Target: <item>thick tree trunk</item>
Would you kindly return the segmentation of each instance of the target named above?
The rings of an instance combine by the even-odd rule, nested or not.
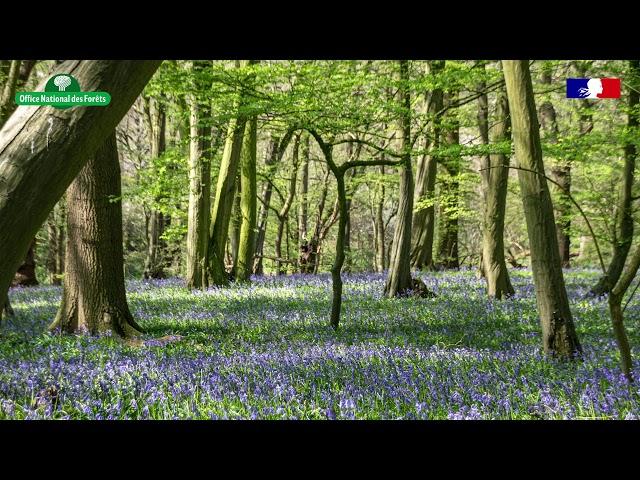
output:
[[[210,283],[217,286],[223,286],[229,284],[229,276],[226,270],[224,261],[236,185],[236,180],[239,167],[244,134],[247,118],[241,111],[246,100],[246,93],[243,89],[239,94],[238,103],[238,114],[229,124],[223,155],[218,176],[217,186],[211,213],[211,223],[209,239],[208,260]],[[236,62],[236,68],[242,68],[250,63],[246,61]]]
[[[410,261],[411,231],[413,207],[414,186],[410,152],[410,94],[407,87],[399,87],[399,102],[403,111],[400,118],[397,134],[399,149],[403,156],[400,178],[399,203],[398,213],[390,261],[390,266],[385,286],[384,294],[388,297],[394,297],[404,295],[413,287],[412,282]],[[400,80],[404,82],[408,81],[408,61],[400,61]]]
[[[487,293],[489,297],[501,299],[513,295],[514,290],[510,280],[506,264],[504,250],[504,226],[508,177],[509,157],[502,153],[487,155],[483,166],[484,170],[482,174],[484,195],[485,199],[483,222],[482,257],[482,268],[487,285]],[[488,121],[488,103],[481,104],[479,115],[481,135],[484,143],[488,144],[490,140],[495,144],[509,139],[508,101],[505,90],[501,89],[498,94],[496,105],[496,121],[494,127],[489,130]]]
[[[158,278],[164,278],[165,274],[164,270],[166,262],[166,245],[162,237],[167,221],[164,214],[157,210],[153,209],[151,213],[147,243],[148,248],[144,271],[143,275],[145,279]],[[151,98],[149,104],[150,144],[151,142],[150,154],[151,158],[155,159],[163,155],[166,149],[166,113],[164,105],[158,100]],[[158,197],[157,201],[162,200]]]
[[[203,120],[209,116],[209,109],[207,105],[199,103],[195,95],[190,101],[190,128],[189,179],[190,185],[189,196],[186,258],[186,284],[189,289],[206,289],[209,285],[207,273],[207,255],[209,235],[210,217],[211,179],[210,133],[211,129],[203,124]],[[194,71],[198,71],[204,66],[198,62],[194,62]]]
[[[531,260],[538,308],[542,330],[544,352],[563,358],[570,358],[582,350],[576,333],[568,301],[561,265],[553,215],[553,208],[549,191],[544,174],[544,167],[533,91],[528,60],[521,61],[502,61],[503,66],[513,131],[516,159],[519,168],[524,168],[541,174],[518,170],[531,253]]]
[[[67,61],[57,67],[55,73],[69,73],[75,77],[85,91],[108,91],[113,99],[107,108],[74,108],[59,110],[46,106],[19,106],[0,131],[0,243],[4,251],[0,258],[0,292],[7,290],[15,272],[26,254],[30,242],[66,189],[90,157],[112,132],[159,65],[160,61]],[[43,90],[44,83],[35,89]]]
[[[412,237],[411,266],[417,269],[434,270],[433,248],[435,225],[435,204],[414,212],[412,222]],[[414,203],[420,200],[434,198],[437,172],[437,158],[432,153],[422,157],[418,165],[416,181]],[[433,150],[439,148],[441,131],[440,118],[443,107],[443,92],[439,87],[430,92],[428,111],[432,124],[427,133],[426,147],[430,145]],[[441,71],[445,66],[445,61],[430,61],[430,71],[435,74]],[[427,139],[432,137],[431,141]]]
[[[256,236],[257,204],[257,182],[256,173],[257,145],[257,117],[253,116],[248,123],[242,154],[240,179],[241,195],[241,210],[242,220],[240,232],[238,259],[235,278],[239,281],[248,281],[252,272],[255,248]]]
[[[559,159],[552,165],[550,178],[557,182],[560,185],[554,187],[557,191],[559,201],[555,204],[556,216],[556,227],[560,256],[563,268],[570,268],[570,228],[571,202],[567,194],[570,190],[571,184],[571,164],[567,161]],[[544,132],[546,141],[552,144],[558,143],[559,137],[559,131],[557,123],[556,111],[551,101],[546,101],[539,108],[539,113],[540,123]],[[542,83],[548,86],[552,84],[551,72],[547,69],[543,69]]]
[[[621,188],[616,216],[613,247],[613,256],[608,267],[607,272],[591,290],[589,295],[596,296],[608,293],[620,278],[632,243],[634,230],[633,207],[633,201],[632,190],[634,182],[634,175],[637,153],[637,149],[635,143],[629,141],[624,144],[624,164]],[[637,131],[639,124],[639,116],[637,112],[640,96],[638,92],[640,88],[640,61],[632,60],[629,64],[629,71],[628,82],[634,87],[629,89],[628,105],[629,111],[627,124],[629,131]]]
[[[62,300],[57,316],[50,328],[59,329],[66,333],[87,333],[94,334],[110,330],[123,337],[135,336],[142,331],[133,319],[127,304],[124,281],[122,235],[122,212],[120,202],[111,202],[112,197],[121,198],[120,172],[115,131],[108,138],[84,167],[68,189],[68,214],[67,263]]]

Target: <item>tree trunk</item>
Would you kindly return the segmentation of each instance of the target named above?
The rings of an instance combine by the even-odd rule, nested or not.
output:
[[[188,212],[186,279],[187,289],[206,289],[209,285],[207,273],[207,255],[210,220],[211,174],[211,153],[210,149],[211,141],[210,135],[211,129],[201,123],[210,113],[208,105],[199,103],[195,94],[190,103],[190,128],[189,177],[190,183]],[[205,66],[199,62],[194,62],[193,69],[197,73]]]
[[[563,358],[570,358],[582,350],[576,333],[568,301],[561,265],[553,215],[553,208],[549,191],[544,174],[544,168],[535,103],[528,60],[516,61],[502,61],[506,85],[509,107],[513,129],[513,137],[518,167],[528,169],[541,174],[519,170],[518,174],[521,190],[531,252],[531,261],[538,308],[542,330],[544,352]]]
[[[239,95],[238,102],[238,113],[235,118],[230,121],[222,159],[219,171],[216,191],[213,206],[211,212],[211,222],[208,253],[209,257],[208,261],[210,281],[212,285],[223,286],[229,284],[229,277],[226,271],[224,261],[236,185],[236,180],[239,167],[245,127],[247,119],[242,110],[246,100],[246,91],[242,90]],[[236,68],[242,68],[250,63],[246,61],[236,62]]]
[[[483,189],[485,200],[483,220],[482,257],[482,268],[487,286],[488,297],[501,299],[513,295],[514,290],[510,280],[506,264],[504,250],[504,227],[506,204],[507,187],[509,172],[509,157],[502,153],[487,155],[482,167],[487,170],[482,171]],[[479,114],[479,122],[483,143],[488,144],[490,140],[495,144],[509,140],[509,121],[508,102],[505,90],[501,89],[498,93],[496,109],[496,121],[494,127],[489,130],[488,119],[488,101],[481,102]]]
[[[403,110],[401,114],[397,131],[397,136],[399,143],[399,149],[403,155],[403,162],[401,166],[398,214],[391,254],[390,267],[386,281],[384,294],[388,297],[404,296],[412,287],[411,269],[410,262],[411,232],[413,205],[414,186],[410,152],[410,125],[411,117],[410,94],[407,86],[401,86],[399,90],[399,101]],[[408,61],[399,61],[400,79],[404,84],[408,79]]]
[[[283,275],[281,260],[282,258],[282,242],[285,232],[285,225],[288,219],[289,211],[293,203],[295,196],[297,180],[297,173],[299,166],[299,152],[300,136],[298,135],[295,139],[293,148],[292,159],[293,164],[290,177],[288,195],[278,214],[278,226],[277,235],[275,241],[275,252],[277,260],[276,261],[276,275]]]
[[[237,281],[249,281],[252,270],[255,249],[256,235],[257,205],[257,185],[256,170],[257,148],[257,117],[255,116],[249,120],[242,153],[240,181],[241,193],[241,207],[242,221],[240,231],[239,247],[236,277]]]
[[[259,216],[255,250],[255,260],[253,268],[253,274],[258,275],[263,275],[263,255],[265,236],[270,204],[273,188],[270,178],[263,184],[261,199],[261,208]],[[272,137],[269,146],[265,162],[268,177],[273,173],[272,171],[281,159],[293,135],[293,130],[289,130],[281,140],[276,137]]]
[[[30,243],[56,203],[90,157],[113,131],[159,65],[161,61],[67,61],[57,67],[55,73],[69,73],[77,79],[85,91],[108,91],[113,99],[107,108],[74,108],[59,110],[46,106],[33,107],[19,106],[0,131],[0,229],[0,244],[4,250],[0,260],[0,292],[7,290],[15,272],[25,256]],[[43,90],[44,82],[35,89]]]
[[[626,378],[631,382],[633,381],[632,370],[632,362],[630,345],[624,325],[623,309],[621,304],[624,296],[636,275],[640,265],[640,246],[637,246],[635,251],[628,266],[624,271],[617,283],[611,291],[608,299],[612,324],[614,332],[620,353],[621,361],[621,367]]]
[[[412,239],[411,266],[417,269],[434,270],[433,253],[433,246],[435,226],[435,204],[428,207],[420,209],[414,212],[412,222]],[[437,159],[435,155],[431,154],[422,157],[418,165],[416,183],[415,199],[414,203],[420,200],[434,198],[437,172]],[[440,147],[440,139],[441,131],[440,118],[443,107],[443,94],[442,89],[436,88],[431,93],[429,98],[428,111],[432,125],[428,131],[425,147],[431,146],[434,150]],[[437,73],[444,69],[445,61],[430,61],[430,72]],[[430,135],[433,141],[427,140]]]
[[[440,183],[439,233],[438,246],[438,260],[441,266],[447,269],[459,268],[458,241],[460,192],[459,185],[460,164],[461,160],[459,154],[440,159],[440,164],[444,167],[448,174]],[[453,116],[457,113],[451,113],[451,125],[444,135],[444,143],[448,146],[459,146],[459,121]],[[446,103],[454,102],[457,94],[447,94]]]
[[[375,265],[376,271],[380,273],[384,271],[387,267],[385,247],[385,231],[384,216],[385,190],[384,183],[382,180],[378,189],[378,196],[375,208],[374,223],[375,259]],[[380,165],[380,174],[384,176],[385,172],[384,166]]]
[[[40,285],[36,277],[36,264],[35,260],[36,238],[34,238],[30,245],[25,259],[17,271],[12,282],[12,286],[33,286]]]
[[[19,77],[21,61],[19,60],[12,60],[9,68],[8,75],[1,92],[0,99],[0,126],[2,126],[9,117],[14,109],[15,102],[14,97]]]
[[[306,133],[302,139],[301,145],[302,147],[302,163],[300,177],[300,197],[299,220],[299,231],[298,236],[300,249],[308,240],[308,201],[309,179],[309,137]]]
[[[69,205],[68,210],[67,269],[65,276],[62,300],[58,313],[50,329],[59,329],[66,333],[86,333],[95,334],[110,330],[123,337],[135,336],[141,332],[141,328],[134,321],[128,307],[125,290],[123,264],[122,213],[121,202],[111,202],[112,197],[121,198],[120,175],[116,138],[114,131],[83,168],[68,190]]]
[[[616,224],[614,233],[613,256],[608,267],[607,272],[589,292],[593,297],[610,292],[612,286],[616,284],[621,275],[632,243],[634,230],[632,186],[633,188],[637,150],[636,146],[632,141],[627,141],[624,146],[624,164],[621,188],[616,216]],[[627,125],[629,130],[635,132],[639,125],[639,116],[637,112],[640,96],[638,92],[640,88],[640,61],[632,59],[629,63],[630,74],[627,81],[634,87],[629,88],[628,106],[629,110]]]
[[[557,191],[559,201],[555,204],[556,216],[556,226],[557,236],[561,261],[563,268],[570,268],[570,230],[571,201],[566,192],[570,192],[571,182],[571,163],[562,159],[558,159],[552,165],[550,178],[557,182],[560,185],[554,187]],[[540,123],[544,132],[546,141],[552,144],[556,144],[559,139],[559,131],[557,123],[557,118],[555,109],[551,101],[545,101],[539,108],[539,113]],[[552,83],[551,73],[548,68],[543,68],[542,81],[544,85],[550,86]]]
[[[165,227],[166,219],[164,214],[156,209],[152,209],[150,219],[147,256],[143,275],[145,279],[164,278],[165,274],[164,270],[166,261],[166,245],[162,237]],[[163,155],[166,149],[166,113],[164,105],[158,100],[151,98],[149,101],[150,138],[151,144],[150,153],[151,159],[155,159]],[[156,202],[162,199],[157,197]]]
[[[231,276],[235,278],[235,274],[237,266],[240,237],[240,231],[242,222],[241,201],[242,192],[241,191],[240,179],[238,175],[236,179],[236,191],[234,197],[230,222],[229,243],[231,271]],[[246,143],[247,134],[242,142]]]

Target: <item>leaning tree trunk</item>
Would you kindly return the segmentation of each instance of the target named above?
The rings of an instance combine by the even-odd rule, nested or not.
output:
[[[552,166],[550,178],[558,183],[554,186],[558,193],[558,201],[555,207],[557,213],[556,218],[556,228],[561,261],[563,268],[570,268],[570,229],[571,201],[568,196],[571,186],[571,163],[563,159],[557,159]],[[559,131],[556,113],[553,103],[550,101],[546,101],[539,107],[539,115],[541,127],[545,134],[545,140],[551,144],[557,144],[559,140]],[[551,73],[547,68],[543,68],[542,83],[548,86],[552,83]]]
[[[123,265],[122,212],[121,203],[111,201],[113,197],[120,199],[121,192],[119,164],[115,131],[108,138],[84,167],[68,189],[68,213],[67,264],[61,305],[50,330],[59,329],[66,333],[85,333],[96,334],[100,332],[111,331],[123,337],[136,336],[142,329],[136,324],[129,310],[126,298]]]
[[[186,281],[188,289],[204,289],[208,288],[207,263],[208,238],[210,217],[211,177],[210,150],[211,140],[209,136],[211,129],[203,124],[203,120],[209,116],[209,107],[205,104],[201,104],[194,94],[190,104],[190,123],[189,180],[189,197],[186,260]],[[194,71],[198,71],[205,66],[198,62],[194,62]]]
[[[501,299],[513,295],[514,290],[510,280],[506,264],[504,250],[504,227],[506,204],[507,187],[509,172],[509,157],[503,153],[496,153],[487,156],[482,174],[485,200],[483,220],[482,255],[482,268],[487,286],[487,293],[489,297]],[[482,108],[478,115],[484,118],[480,120],[482,139],[497,144],[509,140],[508,100],[505,92],[502,88],[498,93],[496,119],[495,125],[490,129],[488,125],[487,110]]]
[[[636,144],[632,141],[626,141],[624,148],[624,167],[620,195],[616,215],[616,224],[614,233],[613,256],[608,267],[607,272],[590,291],[590,295],[596,296],[608,293],[620,278],[632,243],[634,230],[633,207],[633,198],[632,191],[637,152]],[[627,124],[629,131],[637,131],[640,117],[637,111],[640,97],[638,90],[640,90],[640,61],[634,60],[629,62],[630,73],[628,81],[634,87],[629,89],[628,105],[629,109]]]
[[[299,219],[298,244],[299,250],[308,240],[308,200],[309,178],[309,137],[306,133],[302,139],[301,145],[302,161],[300,176],[300,196]]]
[[[72,108],[59,111],[48,106],[19,106],[0,131],[0,243],[4,252],[0,257],[0,292],[6,292],[15,272],[26,254],[30,243],[56,203],[90,157],[113,131],[160,64],[160,61],[101,61],[90,60],[86,61],[67,61],[58,66],[54,73],[67,73],[74,76],[85,91],[108,91],[111,95],[111,104],[106,108]],[[35,90],[43,90],[44,82]]]
[[[551,199],[548,186],[544,174],[544,167],[533,90],[528,61],[502,61],[503,66],[513,131],[513,137],[518,168],[526,169],[531,171],[518,171],[529,240],[531,251],[531,261],[538,308],[542,330],[544,352],[563,358],[570,358],[582,350],[576,333],[568,301],[560,259]]]
[[[411,264],[412,268],[434,270],[433,248],[435,225],[435,204],[418,210],[413,214],[412,225],[412,239]],[[431,153],[422,157],[418,165],[414,203],[422,199],[434,199],[437,172],[437,157]],[[427,140],[426,146],[431,145],[432,150],[436,150],[440,147],[441,119],[441,112],[443,108],[443,93],[441,88],[435,88],[431,93],[429,98],[428,113],[430,117],[431,127],[428,131],[427,138],[432,137],[431,141]],[[436,74],[444,68],[445,61],[430,61],[430,71]]]

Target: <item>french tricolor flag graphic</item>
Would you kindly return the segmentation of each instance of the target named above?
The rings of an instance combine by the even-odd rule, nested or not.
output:
[[[621,94],[621,80],[618,78],[567,78],[567,84],[566,97],[582,99],[587,98],[620,98]]]

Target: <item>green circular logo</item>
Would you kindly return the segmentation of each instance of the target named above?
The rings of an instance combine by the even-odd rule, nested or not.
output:
[[[81,91],[79,83],[74,77],[69,74],[57,74],[49,79],[45,86],[44,91],[47,92],[79,92]],[[68,104],[61,104],[53,107],[63,109],[69,108],[74,105],[70,103]]]

